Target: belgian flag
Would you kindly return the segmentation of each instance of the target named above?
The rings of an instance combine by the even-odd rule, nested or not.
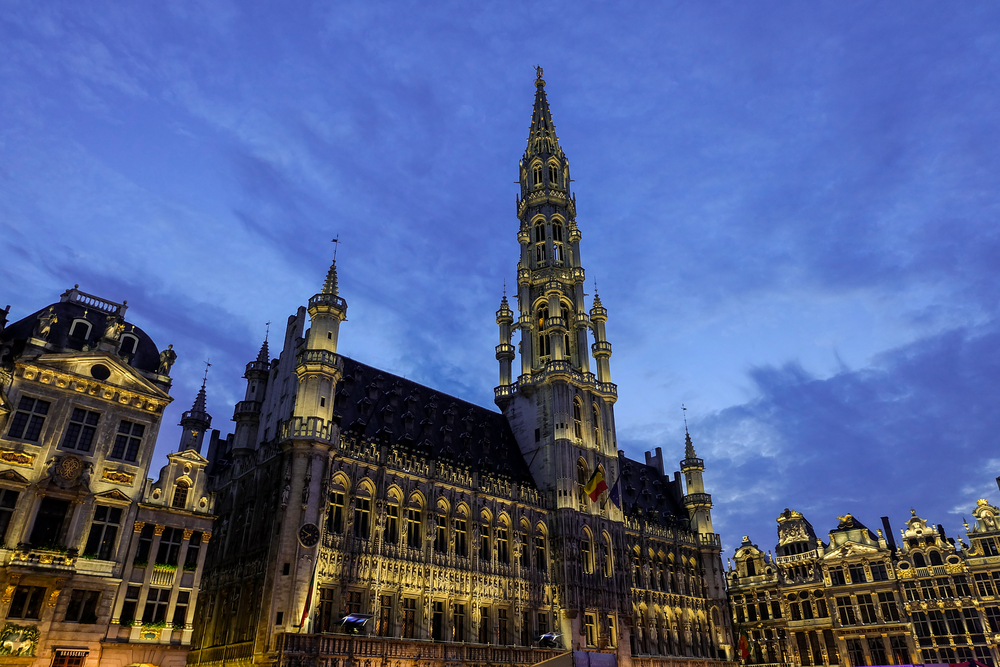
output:
[[[600,468],[598,468],[584,487],[584,490],[593,502],[597,501],[601,493],[607,490],[608,486],[605,480],[603,473]]]

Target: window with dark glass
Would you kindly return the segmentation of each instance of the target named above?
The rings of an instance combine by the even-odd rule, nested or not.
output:
[[[877,620],[874,602],[870,594],[859,594],[857,597],[858,607],[860,614],[862,624],[872,624],[877,623]]]
[[[942,636],[947,634],[947,629],[942,612],[934,610],[936,611],[928,611],[928,620],[930,624],[931,634],[934,636]]]
[[[380,636],[390,636],[392,629],[391,625],[392,621],[392,595],[380,595],[379,602],[378,618],[376,626],[376,633]]]
[[[862,583],[866,582],[866,579],[863,566],[860,564],[852,564],[848,566],[848,570],[851,581],[854,584]]]
[[[838,613],[842,625],[855,625],[857,622],[854,609],[849,596],[836,597]]]
[[[150,524],[145,524],[140,532],[137,548],[134,560],[137,563],[144,563],[148,561],[154,532],[154,525]]]
[[[365,497],[359,497],[355,499],[354,522],[354,535],[359,538],[368,539],[370,532],[370,499]]]
[[[869,653],[873,665],[887,665],[888,663],[887,654],[883,640],[881,636],[875,637],[867,637],[867,641]]]
[[[490,634],[489,611],[489,607],[480,607],[480,618],[478,634],[478,642],[482,644],[490,643]]]
[[[832,631],[828,629],[823,631],[824,643],[827,649],[828,659],[829,664],[834,665],[839,664],[839,653]]]
[[[37,512],[34,525],[29,540],[30,544],[35,547],[56,546],[62,546],[61,543],[63,526],[70,512],[70,501],[48,497],[44,497],[39,504],[39,508]]]
[[[919,552],[914,552],[912,556],[913,565],[918,568],[922,568],[926,567],[926,561],[923,554]]]
[[[992,632],[1000,632],[1000,607],[996,606],[988,606],[983,608],[983,610],[989,625]]]
[[[558,185],[558,167],[553,164],[549,164],[549,181],[551,185],[556,186]]]
[[[179,591],[175,605],[174,613],[172,621],[173,625],[182,625],[186,624],[187,609],[190,601],[190,591]]]
[[[186,507],[187,499],[189,493],[190,485],[186,480],[180,480],[176,483],[171,506],[174,508],[184,509]]]
[[[574,435],[578,439],[582,439],[582,414],[581,405],[578,399],[574,399],[573,404]]]
[[[39,440],[40,434],[50,407],[50,403],[43,400],[22,396],[19,401],[17,410],[11,420],[11,424],[7,434],[9,438],[24,440],[34,442]]]
[[[960,634],[965,634],[965,627],[962,618],[961,610],[947,609],[945,612],[945,620],[949,634],[957,635]]]
[[[362,607],[362,591],[347,591],[345,595],[345,609],[347,614],[357,613],[361,613]]]
[[[16,586],[7,615],[9,619],[39,619],[40,609],[45,596],[46,588],[34,586]]]
[[[891,635],[889,638],[891,651],[894,659],[894,664],[899,665],[909,664],[910,657],[905,636],[897,635]]]
[[[16,508],[16,504],[19,496],[19,492],[9,489],[0,488],[0,548],[6,545],[7,533],[14,512]]]
[[[74,408],[62,440],[61,447],[82,452],[91,452],[93,441],[100,415],[99,413],[78,408]]]
[[[539,636],[543,635],[548,633],[548,614],[545,612],[539,612],[537,615],[537,619],[538,627],[537,631]]]
[[[884,562],[872,563],[870,567],[873,582],[874,581],[884,581],[888,580],[888,574],[886,566]]]
[[[973,642],[983,642],[982,635],[984,628],[980,617],[975,609],[964,609],[963,612],[965,623],[969,633],[973,635]],[[976,638],[977,634],[981,638]]]
[[[393,545],[397,545],[399,541],[399,506],[395,504],[388,504],[387,511],[386,522],[383,531],[383,540],[387,543]],[[343,502],[341,497],[341,503]]]
[[[121,611],[120,620],[121,625],[129,626],[135,619],[135,614],[141,590],[141,586],[129,586],[126,591],[123,606]]]
[[[422,545],[421,532],[420,528],[421,524],[421,512],[417,509],[407,509],[407,543],[410,548],[420,548]]]
[[[84,553],[102,560],[108,560],[112,558],[116,544],[118,532],[120,528],[122,513],[122,508],[97,505],[95,511]]]
[[[978,591],[980,596],[995,596],[995,591],[989,573],[976,573],[974,577]]]
[[[972,595],[966,575],[955,575],[953,579],[958,597],[969,597]]]
[[[583,573],[590,574],[593,572],[593,546],[592,541],[589,535],[584,535],[581,541]]]
[[[929,579],[919,580],[919,583],[921,594],[925,600],[933,600],[936,596],[936,592],[932,580]]]
[[[432,604],[431,633],[432,640],[439,641],[443,640],[444,624],[444,601],[434,600]]]
[[[890,592],[879,592],[878,597],[880,610],[883,618],[886,622],[894,622],[899,621],[899,610],[896,602],[894,593]]]
[[[183,529],[167,527],[162,533],[156,559],[156,564],[160,564],[176,566],[178,563],[179,552],[183,539]]]
[[[498,609],[498,645],[507,645],[511,643],[510,638],[510,631],[508,614],[508,610],[504,608]]]
[[[904,592],[906,596],[907,601],[913,602],[914,601],[919,601],[920,597],[915,582],[903,582],[902,584]]]
[[[846,642],[849,660],[852,666],[859,667],[866,665],[862,644],[860,639],[847,639]]]
[[[535,568],[543,573],[547,568],[546,561],[546,556],[544,535],[536,535],[534,540],[535,546]]]
[[[467,540],[467,521],[463,518],[455,519],[455,552],[457,556],[466,557],[468,556]]]
[[[148,592],[142,620],[144,624],[161,622],[165,622],[171,590],[167,588],[150,588]]]
[[[447,552],[448,543],[447,536],[447,527],[446,518],[444,515],[438,514],[436,517],[436,527],[434,547],[435,551],[443,554]]]
[[[136,461],[138,456],[145,430],[145,426],[141,424],[130,422],[126,420],[121,420],[113,447],[110,456],[111,458],[122,459],[128,461]]]
[[[810,620],[814,618],[813,609],[811,601],[807,599],[802,601],[802,612],[803,620]]]
[[[460,642],[464,642],[466,638],[465,631],[466,631],[465,614],[465,604],[455,604],[453,608],[453,632],[452,641]]]
[[[792,621],[798,621],[802,620],[801,615],[800,607],[798,602],[790,602],[789,604],[790,616]]]
[[[97,622],[97,609],[100,598],[100,592],[98,591],[73,589],[70,594],[64,621],[83,624],[93,624]]]
[[[194,570],[197,566],[201,546],[202,536],[202,532],[193,532],[188,542],[188,548],[185,557],[184,570]]]
[[[817,617],[821,618],[825,618],[829,615],[826,601],[823,599],[817,599],[815,603],[816,605]]]
[[[845,575],[841,567],[831,567],[829,570],[831,585],[836,586],[846,585]]]
[[[983,538],[979,540],[981,550],[985,556],[993,556],[1000,555],[998,551],[997,546],[993,538]]]
[[[322,586],[319,590],[319,601],[317,607],[317,624],[316,631],[322,633],[335,631],[337,625],[338,616],[334,600],[335,598],[335,589]]]
[[[944,598],[948,598],[955,597],[953,588],[950,579],[946,577],[936,579],[939,597]]]
[[[500,526],[497,531],[497,540],[498,562],[505,564],[509,564],[510,560],[509,555],[509,549],[508,532],[507,528]]]
[[[416,614],[416,599],[412,598],[403,598],[402,603],[402,638],[414,638]]]
[[[532,169],[533,177],[533,183],[536,187],[542,184],[542,170],[541,165],[535,164]]]

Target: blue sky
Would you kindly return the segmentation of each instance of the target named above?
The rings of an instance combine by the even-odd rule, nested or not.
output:
[[[990,3],[534,3],[300,2],[41,3],[1,1],[0,21],[0,300],[18,320],[72,286],[130,305],[130,318],[178,354],[172,404],[157,447],[161,456],[176,446],[180,413],[190,405],[209,357],[209,408],[219,429],[230,430],[231,405],[242,396],[242,367],[258,350],[267,320],[276,329],[321,286],[338,233],[341,292],[351,307],[340,337],[342,353],[487,406],[497,380],[495,311],[505,282],[515,281],[517,163],[526,145],[536,63],[543,66],[553,115],[575,179],[584,264],[608,309],[619,443],[633,458],[658,445],[672,462],[683,457],[682,402],[716,503],[715,520],[729,553],[746,533],[765,549],[775,544],[774,519],[786,506],[804,512],[822,535],[847,511],[873,527],[884,514],[900,527],[910,507],[954,536],[978,497],[997,499],[1000,363],[997,278],[1000,265],[1000,8]]]

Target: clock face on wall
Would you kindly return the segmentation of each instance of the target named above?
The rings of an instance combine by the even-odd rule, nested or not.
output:
[[[315,547],[318,543],[320,538],[320,528],[315,524],[311,523],[307,523],[302,525],[299,531],[298,536],[299,541],[304,547],[309,548]]]

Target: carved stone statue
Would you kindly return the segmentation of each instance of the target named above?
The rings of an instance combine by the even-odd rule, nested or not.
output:
[[[124,329],[125,325],[117,314],[109,315],[102,338],[112,341],[117,341]]]
[[[159,366],[157,372],[160,375],[168,376],[172,367],[176,360],[177,356],[172,347],[171,343],[167,348],[160,353],[159,360]]]
[[[47,341],[51,331],[52,325],[58,323],[58,318],[54,311],[54,307],[50,306],[47,311],[40,314],[36,322],[34,337]]]

